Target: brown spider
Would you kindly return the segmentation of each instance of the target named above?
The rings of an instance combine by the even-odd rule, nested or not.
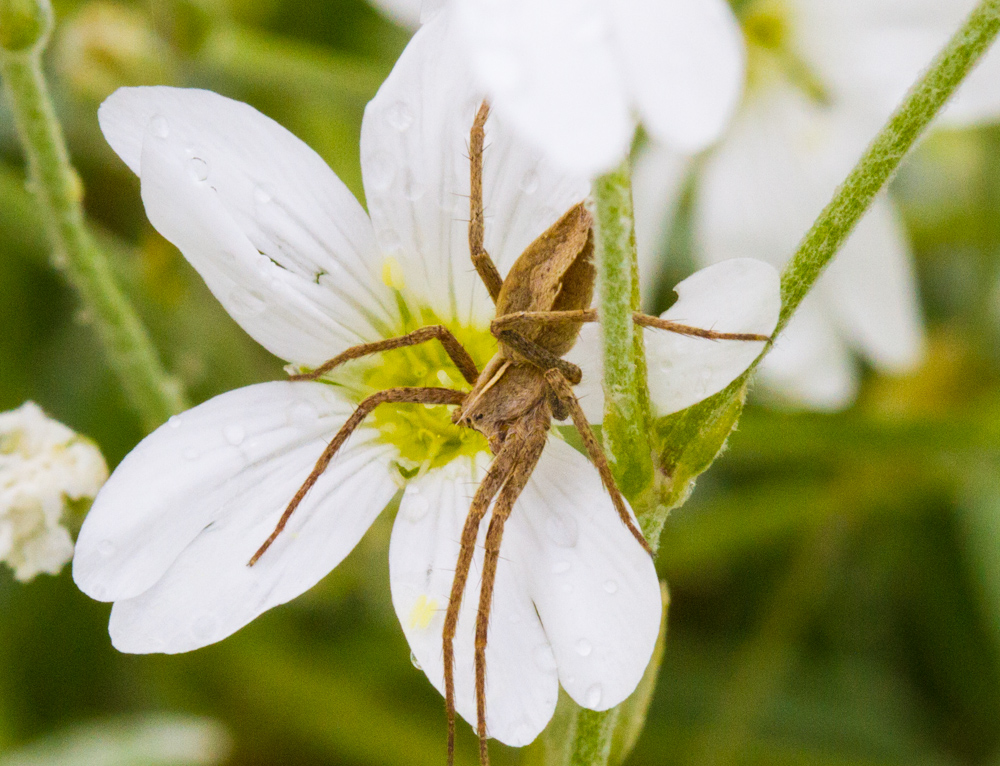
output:
[[[561,358],[575,345],[582,323],[598,321],[597,310],[590,308],[594,289],[592,217],[581,200],[522,252],[504,279],[484,248],[482,185],[484,138],[489,109],[485,101],[477,111],[470,135],[471,194],[468,237],[472,262],[497,308],[490,329],[498,341],[498,350],[480,373],[468,352],[444,325],[427,326],[400,337],[354,346],[309,373],[292,376],[291,380],[316,380],[345,362],[370,354],[438,340],[472,388],[469,392],[433,387],[403,387],[386,389],[365,398],[323,452],[309,476],[291,500],[272,533],[249,561],[249,567],[256,563],[282,531],[293,512],[351,434],[378,405],[390,402],[457,405],[451,419],[457,426],[475,429],[485,437],[495,458],[476,491],[464,526],[442,636],[448,729],[448,764],[453,762],[455,727],[454,644],[459,611],[474,555],[478,531],[492,501],[496,499],[487,533],[475,635],[475,676],[480,762],[488,765],[485,699],[487,632],[504,525],[541,456],[553,421],[571,419],[624,525],[647,552],[652,552],[630,515],[605,456],[572,389],[583,377],[579,367]],[[767,341],[767,335],[720,333],[684,325],[635,312],[635,324],[711,339]]]

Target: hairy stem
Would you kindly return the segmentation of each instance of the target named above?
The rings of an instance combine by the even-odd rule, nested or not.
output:
[[[28,161],[32,187],[40,202],[54,252],[53,261],[76,289],[97,330],[108,358],[134,410],[150,430],[186,407],[179,383],[164,370],[147,332],[132,306],[116,284],[107,260],[86,228],[82,207],[82,185],[71,164],[60,126],[55,115],[41,68],[39,49],[24,51],[0,50],[0,75]]]
[[[597,179],[594,184],[593,197],[595,217],[595,254],[598,276],[604,371],[603,382],[606,400],[603,427],[603,438],[614,475],[624,495],[632,502],[652,482],[653,468],[649,438],[650,415],[642,331],[634,326],[631,313],[639,308],[639,291],[629,163],[625,161],[617,168]]]

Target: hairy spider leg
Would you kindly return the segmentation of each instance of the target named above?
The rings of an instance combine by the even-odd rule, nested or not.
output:
[[[479,372],[473,360],[468,352],[449,330],[442,325],[428,325],[405,335],[369,343],[352,346],[337,356],[325,362],[311,372],[290,376],[290,380],[295,381],[316,380],[343,363],[374,353],[416,345],[435,339],[439,340],[448,355],[470,385],[476,382]]]
[[[454,757],[455,721],[454,642],[460,609],[475,550],[479,527],[493,498],[497,494],[516,466],[516,460],[521,456],[514,442],[507,441],[499,451],[479,485],[474,496],[461,533],[460,546],[442,633],[446,709],[448,733],[447,738],[447,764],[452,766]]]
[[[550,369],[545,372],[546,380],[556,396],[568,410],[575,427],[581,437],[591,461],[598,470],[603,484],[610,496],[621,521],[646,552],[653,555],[651,547],[633,521],[611,471],[607,458],[590,425],[569,382],[558,370]]]
[[[598,309],[591,309],[559,311],[528,311],[514,312],[495,318],[491,323],[491,332],[498,337],[503,332],[525,326],[554,325],[573,322],[582,323],[599,321]],[[728,340],[766,342],[771,340],[771,336],[749,333],[725,333],[686,325],[649,315],[636,311],[633,315],[633,322],[639,326],[665,330],[679,334],[714,340]]]
[[[489,621],[504,526],[541,456],[547,440],[551,416],[547,401],[543,399],[530,414],[515,424],[508,435],[508,442],[513,438],[517,455],[513,468],[498,495],[493,510],[485,541],[485,551],[475,634],[475,682],[477,709],[477,729],[480,745],[480,766],[489,766],[487,739],[485,686],[486,682],[486,652]]]
[[[495,304],[498,298],[503,281],[498,270],[484,246],[484,216],[482,180],[483,176],[483,158],[485,134],[485,124],[489,114],[489,104],[484,100],[477,111],[470,133],[469,149],[470,167],[470,219],[468,233],[468,238],[472,262]]]
[[[268,549],[283,530],[291,516],[308,492],[324,472],[335,455],[350,435],[377,406],[387,403],[460,404],[467,394],[452,389],[429,387],[398,387],[377,392],[363,400],[324,450],[311,472],[285,509],[274,530],[249,561],[247,566],[252,567]]]

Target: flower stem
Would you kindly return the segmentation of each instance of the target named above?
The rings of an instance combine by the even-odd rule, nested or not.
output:
[[[782,310],[776,333],[783,329],[802,300],[873,201],[877,193],[885,186],[924,130],[992,43],[1000,30],[1000,0],[982,0],[938,55],[870,145],[868,149],[807,233],[782,274]]]
[[[28,161],[31,183],[41,205],[54,251],[53,262],[74,286],[96,326],[107,356],[136,412],[150,431],[186,406],[179,382],[165,372],[146,330],[132,306],[116,284],[107,260],[86,228],[82,207],[82,185],[70,162],[65,142],[50,99],[42,71],[39,46],[28,50],[0,49],[0,75]]]
[[[639,308],[639,291],[629,162],[625,160],[619,167],[596,179],[593,190],[595,245],[595,257],[598,275],[606,405],[603,424],[603,438],[615,477],[622,491],[631,502],[652,482],[653,468],[649,437],[650,413],[642,333],[636,329],[632,320],[632,312]]]

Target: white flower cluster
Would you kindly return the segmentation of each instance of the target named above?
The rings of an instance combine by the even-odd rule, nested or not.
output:
[[[98,447],[59,422],[50,418],[34,403],[28,402],[16,410],[0,413],[0,558],[13,568],[15,576],[19,581],[29,581],[40,573],[57,574],[73,555],[73,543],[68,531],[61,523],[67,501],[94,497],[107,478],[108,469]]]

